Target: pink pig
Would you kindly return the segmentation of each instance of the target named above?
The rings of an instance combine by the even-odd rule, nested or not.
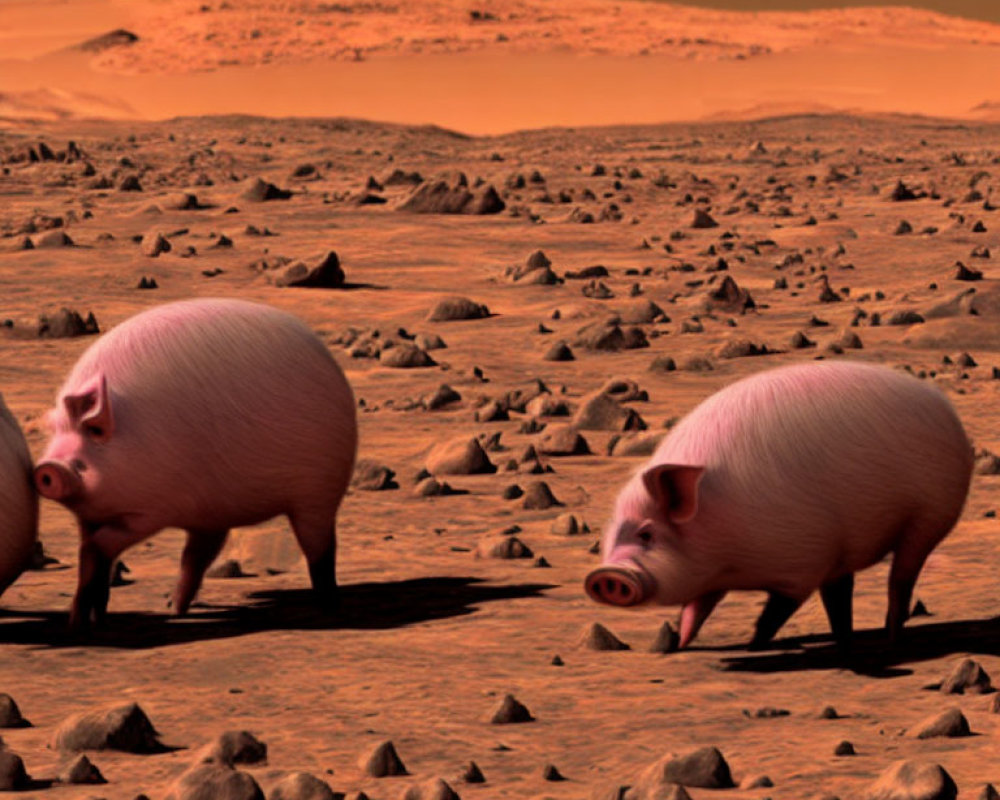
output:
[[[40,494],[64,504],[78,517],[81,538],[78,587],[71,611],[71,625],[80,626],[102,619],[107,608],[111,564],[124,550],[169,526],[185,529],[188,533],[172,603],[176,613],[185,613],[232,527],[255,524],[285,513],[309,565],[312,588],[323,602],[335,601],[335,517],[351,476],[356,449],[357,427],[353,395],[345,377],[324,344],[298,318],[269,306],[231,299],[201,299],[166,304],[138,314],[104,335],[81,356],[59,393],[56,407],[48,415],[53,437],[34,475]]]
[[[29,450],[20,428],[0,397],[0,544],[0,595],[14,582],[27,566],[31,558],[37,536],[38,500],[32,481],[32,464]]]
[[[665,605],[681,604],[680,646],[688,646],[721,598],[730,590],[765,590],[769,596],[750,646],[763,647],[817,587],[838,646],[850,646],[854,574],[893,552],[886,628],[894,641],[907,618],[913,588],[927,556],[956,524],[968,493],[974,454],[955,411],[941,391],[904,373],[856,362],[800,364],[760,373],[734,383],[705,400],[671,431],[651,458],[623,488],[602,541],[602,566],[592,571],[584,582],[589,596],[600,602],[626,607],[649,601]]]

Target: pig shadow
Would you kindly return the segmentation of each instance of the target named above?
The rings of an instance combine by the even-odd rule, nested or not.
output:
[[[270,590],[251,593],[247,602],[239,605],[196,606],[182,619],[166,613],[109,612],[105,625],[79,636],[69,631],[67,611],[0,611],[0,643],[50,647],[91,646],[135,650],[236,637],[273,630],[371,630],[397,628],[417,623],[473,614],[480,604],[519,598],[541,598],[544,591],[556,585],[537,583],[494,585],[476,577],[430,577],[340,586],[340,606],[335,612],[318,609],[310,590]]]
[[[954,621],[907,625],[901,641],[894,646],[890,644],[883,628],[855,631],[851,653],[843,654],[828,635],[814,635],[778,640],[765,652],[744,652],[722,659],[723,671],[764,673],[835,669],[847,669],[866,677],[889,678],[913,674],[901,664],[935,659],[959,653],[966,654],[1000,656],[1000,616],[987,619]]]

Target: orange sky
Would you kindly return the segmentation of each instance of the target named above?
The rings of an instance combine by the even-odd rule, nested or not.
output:
[[[890,0],[811,0],[682,0],[688,5],[709,8],[748,11],[767,10],[802,10],[894,5],[905,5],[916,8],[922,8],[948,14],[1000,23],[1000,0],[906,0],[906,2],[894,2]]]

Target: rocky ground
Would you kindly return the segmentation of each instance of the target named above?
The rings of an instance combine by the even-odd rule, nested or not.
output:
[[[310,608],[306,572],[284,519],[234,534],[217,573],[186,620],[172,619],[164,606],[178,566],[181,533],[169,530],[127,553],[106,629],[83,641],[68,637],[65,614],[75,583],[76,537],[70,516],[50,502],[43,505],[41,539],[53,562],[26,574],[2,597],[0,683],[32,725],[2,731],[7,751],[22,757],[38,796],[130,798],[194,797],[185,786],[224,779],[252,798],[248,773],[270,798],[323,796],[281,781],[305,771],[352,798],[449,797],[438,778],[463,798],[583,798],[672,796],[660,784],[681,781],[697,800],[713,783],[733,798],[861,797],[900,758],[941,765],[966,798],[999,781],[997,704],[982,675],[966,664],[959,695],[932,689],[968,656],[995,678],[1000,669],[996,576],[1000,552],[995,512],[1000,296],[992,265],[1000,243],[1000,127],[919,117],[788,117],[767,122],[550,130],[476,139],[439,129],[336,120],[191,118],[159,123],[16,123],[0,131],[0,388],[38,456],[45,443],[40,421],[68,368],[101,331],[152,305],[193,296],[234,296],[271,303],[303,317],[327,343],[355,387],[364,464],[338,518],[343,612],[327,619]],[[616,492],[671,423],[716,389],[756,370],[818,358],[859,359],[911,370],[949,394],[981,454],[963,520],[928,562],[916,593],[930,615],[913,618],[903,647],[889,651],[879,630],[885,607],[885,564],[861,574],[856,591],[857,653],[847,664],[836,655],[819,602],[811,600],[762,654],[744,649],[763,597],[730,594],[686,653],[648,652],[675,610],[620,611],[591,604],[581,587]],[[81,747],[107,780],[104,786],[69,785],[68,758]],[[137,702],[160,736],[154,737],[135,708],[76,730],[71,715]],[[683,769],[661,758],[717,747],[729,770],[709,750]],[[390,740],[408,775],[373,777],[396,763],[378,745]],[[926,718],[946,712],[936,729],[973,736],[919,736]],[[890,788],[907,782],[905,770],[882,779]],[[203,758],[229,767],[188,768]]]

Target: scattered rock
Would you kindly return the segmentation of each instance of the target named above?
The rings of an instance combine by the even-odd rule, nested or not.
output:
[[[443,474],[456,474],[460,475],[477,474],[491,474],[496,472],[496,467],[492,463],[476,438],[458,437],[434,446],[427,457],[426,468],[432,475]]]
[[[571,424],[577,429],[590,430],[627,431],[645,430],[647,426],[638,413],[631,409],[619,404],[602,390],[583,397]]]
[[[669,621],[664,621],[661,626],[654,640],[649,649],[649,652],[654,653],[666,654],[676,652],[679,648],[679,642],[680,638],[678,633]]]
[[[477,543],[475,554],[477,558],[492,558],[509,560],[513,559],[530,558],[534,555],[530,548],[515,536],[499,535],[501,536],[489,536],[482,539]]]
[[[54,746],[61,751],[72,751],[112,749],[132,753],[160,753],[166,748],[158,741],[157,734],[145,712],[135,703],[127,703],[97,709],[73,715],[62,722],[55,731]]]
[[[547,764],[542,767],[541,774],[543,780],[551,782],[559,782],[567,780],[560,772],[556,766],[552,764]]]
[[[244,183],[240,194],[240,198],[250,202],[261,202],[277,200],[287,200],[292,196],[292,192],[288,190],[284,190],[271,183],[259,177],[247,179]]]
[[[435,392],[422,398],[422,402],[426,409],[431,410],[437,410],[461,401],[462,398],[460,394],[450,386],[446,384],[441,384]]]
[[[206,577],[214,579],[235,579],[249,576],[243,571],[240,562],[234,559],[226,559],[210,568],[206,573]]]
[[[308,264],[303,261],[297,261],[283,266],[270,277],[271,282],[278,287],[323,288],[343,288],[345,281],[345,273],[340,265],[339,258],[336,252],[330,251],[325,255]]]
[[[75,310],[64,308],[57,313],[50,315],[43,315],[39,317],[37,332],[38,338],[67,338],[88,335],[100,334],[99,327],[93,312],[88,313],[86,320]]]
[[[965,658],[955,664],[940,686],[940,691],[949,694],[985,694],[993,691],[990,677],[978,662],[970,658]]]
[[[547,483],[543,481],[533,481],[528,487],[525,492],[522,507],[527,510],[540,510],[549,508],[555,506],[561,506],[564,504],[557,500]]]
[[[165,800],[265,800],[265,796],[252,776],[247,773],[216,764],[207,764],[195,767],[181,775],[168,790]]]
[[[438,480],[433,477],[426,477],[417,483],[413,491],[414,495],[420,497],[446,496],[462,493],[452,488],[448,483]]]
[[[614,651],[631,650],[630,646],[619,639],[609,630],[599,623],[592,623],[583,633],[578,643],[578,647],[596,651]]]
[[[765,344],[757,344],[746,338],[735,338],[723,343],[716,351],[717,357],[727,359],[764,355],[770,352]]]
[[[961,737],[971,735],[969,724],[959,708],[951,708],[927,717],[909,730],[909,734],[915,738],[922,739],[941,737]]]
[[[557,457],[564,456],[587,455],[591,453],[588,443],[578,431],[569,425],[553,425],[549,424],[540,436],[536,443],[536,449],[540,454]]]
[[[718,287],[708,293],[703,304],[706,311],[716,309],[743,313],[757,306],[748,290],[739,287],[731,275],[726,275]]]
[[[773,781],[766,775],[749,775],[740,784],[740,789],[749,790],[760,788],[769,788],[774,786]]]
[[[404,775],[408,773],[395,748],[391,741],[385,740],[377,744],[369,751],[360,757],[358,765],[364,774],[377,778]]]
[[[486,781],[485,777],[478,765],[474,761],[470,761],[463,772],[461,778],[464,782],[472,784],[478,784],[485,783]]]
[[[664,785],[673,783],[688,787],[722,789],[735,787],[728,764],[719,750],[714,747],[704,747],[679,755],[671,753],[664,756],[644,771],[634,787],[639,791],[654,792]]]
[[[510,724],[531,722],[535,719],[531,714],[527,707],[522,704],[512,694],[506,694],[498,705],[491,713],[488,721],[492,724]]]
[[[440,778],[436,778],[408,787],[401,796],[400,800],[461,800],[459,796],[449,784]]]
[[[967,281],[978,281],[983,279],[983,272],[977,269],[967,267],[960,261],[956,263],[956,272],[954,276],[954,280]]]
[[[237,764],[257,764],[266,762],[267,756],[267,745],[248,732],[232,730],[221,733],[215,740],[204,747],[197,753],[194,763],[199,764],[213,763],[232,768]]]
[[[394,368],[418,368],[435,366],[436,362],[428,353],[411,343],[401,343],[390,347],[383,347],[379,355],[379,362],[384,366]]]
[[[651,456],[656,450],[663,438],[663,432],[653,432],[647,433],[633,432],[613,436],[608,443],[608,455],[618,457],[624,457]]]
[[[0,791],[12,791],[25,788],[30,784],[30,780],[21,757],[8,750],[0,750]]]
[[[718,227],[718,222],[705,210],[699,208],[694,210],[694,215],[691,224],[691,228],[696,229],[706,229]]]
[[[950,775],[939,765],[926,762],[899,760],[887,767],[864,795],[865,800],[955,800],[958,793],[956,785]]]
[[[427,317],[428,321],[448,321],[478,319],[489,317],[490,312],[486,305],[476,303],[469,298],[457,296],[450,296],[442,299],[436,304]]]
[[[565,341],[561,340],[552,344],[545,352],[542,357],[546,361],[562,362],[576,360],[572,351]]]
[[[72,784],[102,784],[107,782],[97,767],[90,761],[86,755],[81,753],[60,768],[58,779],[61,783]]]
[[[295,772],[286,776],[275,785],[268,794],[268,800],[342,800],[343,795],[335,794],[325,782],[307,772]]]
[[[41,249],[49,249],[75,246],[73,239],[64,231],[60,229],[51,230],[34,237],[31,241],[34,248]]]
[[[19,728],[30,727],[31,723],[23,717],[14,699],[8,694],[4,693],[0,693],[0,728]]]
[[[586,522],[578,514],[571,512],[564,512],[555,518],[552,523],[550,530],[554,535],[567,536],[576,535],[584,533],[589,533],[590,529]]]
[[[354,488],[367,491],[379,491],[399,488],[398,484],[394,479],[396,474],[394,470],[371,459],[362,459],[356,462],[350,485]]]
[[[843,740],[834,748],[834,756],[851,756],[856,755],[856,751],[851,741]]]

